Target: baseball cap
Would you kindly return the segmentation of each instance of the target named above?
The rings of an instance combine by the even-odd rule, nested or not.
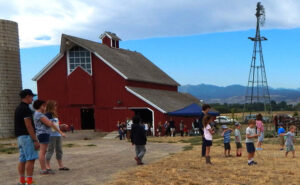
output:
[[[241,123],[237,122],[236,121],[235,126],[240,126],[240,124]]]
[[[227,129],[228,128],[227,125],[222,125],[221,128],[223,129]]]
[[[35,94],[29,89],[25,89],[21,91],[19,95],[20,95],[21,98],[24,98],[28,95],[32,96],[36,96],[36,94]]]

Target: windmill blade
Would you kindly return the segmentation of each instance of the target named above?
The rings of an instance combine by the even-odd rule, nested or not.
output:
[[[266,18],[265,11],[264,7],[261,5],[261,10],[260,14],[261,13],[260,19],[260,23],[263,27],[264,26]]]

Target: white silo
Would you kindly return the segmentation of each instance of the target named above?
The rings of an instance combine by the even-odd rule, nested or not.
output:
[[[14,111],[17,106],[20,102],[19,92],[21,91],[22,87],[21,76],[20,57],[19,42],[18,29],[18,25],[16,22],[5,20],[0,19],[0,138],[10,137],[14,136]]]

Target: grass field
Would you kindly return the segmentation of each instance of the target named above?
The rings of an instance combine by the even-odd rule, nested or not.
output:
[[[200,157],[201,152],[200,139],[199,137],[188,137],[184,138],[178,137],[173,138],[167,137],[163,137],[161,138],[148,139],[153,142],[179,142],[190,143],[191,148],[176,154],[173,154],[155,163],[137,167],[137,168],[119,173],[115,176],[115,180],[107,183],[111,185],[141,185],[139,184],[152,185],[167,184],[174,185],[185,184],[189,185],[204,184],[212,184],[219,185],[228,184],[232,185],[236,184],[240,185],[261,184],[284,184],[295,185],[300,184],[300,161],[297,156],[297,152],[300,148],[297,144],[296,147],[296,158],[292,158],[291,155],[286,158],[284,156],[285,151],[280,151],[276,139],[267,139],[267,144],[263,145],[264,150],[256,153],[255,159],[259,164],[255,166],[247,166],[247,154],[245,150],[245,143],[243,146],[243,156],[239,158],[235,157],[227,158],[223,157],[223,148],[222,139],[215,140],[211,151],[211,155],[213,164],[212,166],[205,164],[205,159]],[[233,155],[235,152],[235,147],[234,143],[231,143]]]

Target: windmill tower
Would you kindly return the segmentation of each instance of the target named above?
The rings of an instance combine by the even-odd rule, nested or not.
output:
[[[263,55],[261,42],[267,40],[267,38],[260,35],[260,27],[264,25],[265,19],[265,10],[263,6],[258,1],[255,15],[257,19],[256,29],[256,33],[255,37],[247,37],[254,42],[254,45],[248,81],[248,84],[245,97],[244,112],[248,112],[252,114],[254,110],[253,104],[258,103],[262,103],[264,107],[265,114],[271,114],[270,94],[269,91],[267,80]]]

